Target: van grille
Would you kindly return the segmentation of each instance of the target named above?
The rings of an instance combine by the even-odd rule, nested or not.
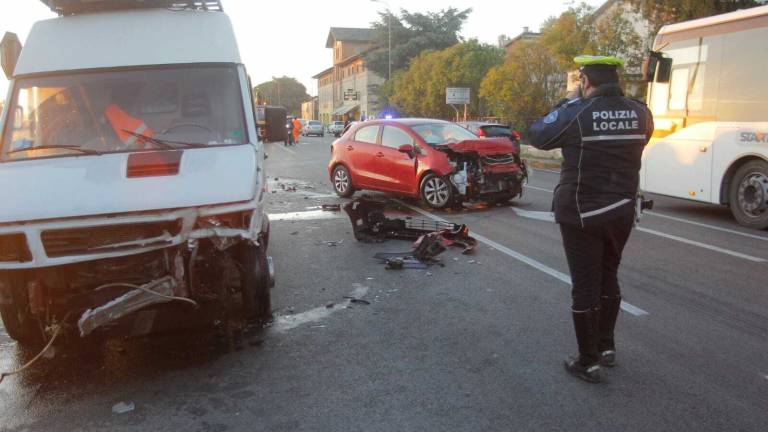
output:
[[[181,230],[181,219],[172,221],[154,222],[69,229],[44,231],[41,237],[47,256],[54,258],[75,255],[110,252],[142,248],[170,242],[171,237],[178,235]]]
[[[28,262],[32,260],[32,258],[27,243],[25,234],[20,233],[14,234],[6,234],[0,235],[0,262]]]

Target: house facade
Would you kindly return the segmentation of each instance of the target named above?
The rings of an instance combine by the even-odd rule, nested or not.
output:
[[[318,83],[318,117],[325,124],[335,120],[358,120],[377,117],[380,107],[376,96],[379,86],[384,83],[384,79],[366,68],[364,55],[376,47],[375,43],[376,37],[374,30],[363,28],[347,28],[331,27],[326,43],[326,48],[333,49],[333,66],[321,72],[314,76]]]

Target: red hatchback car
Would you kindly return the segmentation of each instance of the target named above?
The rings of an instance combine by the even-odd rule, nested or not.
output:
[[[523,183],[528,175],[521,159],[519,146],[508,138],[482,139],[461,126],[447,121],[428,119],[393,119],[368,121],[356,124],[331,145],[332,156],[328,169],[332,184],[338,196],[349,197],[357,190],[376,190],[417,197],[433,208],[443,208],[463,202],[480,200],[492,202],[506,201],[521,195]]]

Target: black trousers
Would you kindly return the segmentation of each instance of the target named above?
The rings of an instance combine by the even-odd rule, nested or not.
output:
[[[618,283],[617,274],[621,259],[623,250],[633,227],[634,217],[630,215],[595,226],[590,226],[583,228],[577,226],[562,224],[560,226],[565,251],[572,281],[572,310],[577,311],[582,311],[593,308],[600,304],[600,297],[616,297],[620,295],[620,288]]]

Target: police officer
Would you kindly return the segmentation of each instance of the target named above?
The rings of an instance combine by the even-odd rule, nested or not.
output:
[[[617,273],[623,250],[634,223],[642,151],[650,138],[654,127],[651,113],[644,103],[625,97],[619,85],[617,68],[623,66],[623,60],[605,56],[580,56],[573,59],[579,66],[579,95],[562,101],[549,114],[532,125],[529,135],[531,146],[545,150],[560,148],[564,157],[559,183],[555,190],[553,205],[556,221],[559,225],[572,281],[572,313],[579,353],[577,357],[569,357],[565,362],[566,371],[593,384],[600,381],[600,365],[610,367],[615,365],[614,329],[621,301]]]

